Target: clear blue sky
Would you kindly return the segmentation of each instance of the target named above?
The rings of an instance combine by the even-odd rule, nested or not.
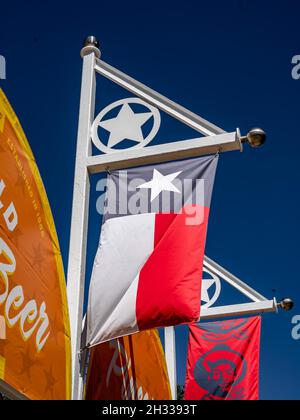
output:
[[[177,2],[166,0],[158,2],[127,1],[80,3],[72,2],[15,2],[10,7],[6,1],[1,5],[0,52],[7,59],[7,80],[0,83],[18,114],[36,157],[51,202],[66,268],[67,262],[81,69],[80,49],[83,37],[93,33],[99,37],[104,60],[126,72],[227,130],[238,128],[244,133],[253,126],[260,126],[268,132],[268,142],[260,151],[246,148],[243,154],[233,152],[221,156],[214,192],[207,246],[207,254],[269,297],[291,296],[297,301],[300,293],[299,274],[299,154],[300,150],[299,119],[300,82],[291,78],[291,57],[300,53],[299,2],[290,0],[283,2],[234,0],[222,1],[193,1]],[[300,312],[300,307],[296,305],[294,313],[264,316],[261,357],[261,398],[266,399],[300,399],[300,342],[291,339],[291,317]],[[97,244],[100,219],[95,210],[97,176],[92,182],[91,220],[88,266],[89,275]],[[97,111],[113,101],[130,95],[99,79],[98,86]],[[178,334],[179,383],[184,381],[187,328],[179,328]],[[165,131],[169,140],[190,137],[190,131],[168,121]],[[237,302],[239,297],[226,292],[226,299]]]

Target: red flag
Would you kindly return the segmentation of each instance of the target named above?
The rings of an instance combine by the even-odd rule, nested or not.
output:
[[[252,318],[202,324],[194,324],[190,326],[185,393],[185,400],[259,400],[259,364],[261,317]]]

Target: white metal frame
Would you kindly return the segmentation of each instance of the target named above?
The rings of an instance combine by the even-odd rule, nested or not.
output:
[[[204,258],[204,266],[208,272],[213,273],[233,287],[249,299],[251,302],[242,304],[230,305],[218,307],[212,307],[201,310],[200,319],[203,320],[208,320],[223,317],[247,315],[270,312],[277,312],[278,305],[276,299],[269,300],[252,288],[247,284],[226,270],[214,261],[206,256]]]
[[[71,330],[72,360],[72,398],[78,400],[82,394],[82,379],[80,369],[80,353],[83,313],[87,239],[88,222],[90,187],[90,183],[86,160],[91,155],[91,148],[90,131],[94,116],[95,99],[96,79],[94,70],[95,62],[95,53],[87,54],[83,59],[83,66],[79,118],[75,172],[72,215],[68,266],[67,288]]]
[[[133,79],[99,59],[100,53],[95,47],[86,47],[82,50],[83,64],[80,107],[76,159],[69,257],[68,274],[68,295],[72,344],[72,398],[76,400],[82,398],[82,382],[80,364],[80,352],[82,325],[87,239],[90,184],[89,175],[105,171],[109,169],[125,169],[129,167],[152,163],[184,158],[225,151],[242,150],[239,131],[228,133],[211,123]],[[204,135],[205,137],[131,150],[127,149],[118,153],[104,154],[97,156],[91,156],[91,128],[94,117],[96,81],[96,72],[116,83],[147,102],[165,112]],[[231,275],[223,272],[229,283],[234,284],[244,290],[248,295],[256,298],[255,305],[250,304],[221,308],[209,308],[202,315],[202,320],[222,316],[269,311],[273,310],[270,301],[264,300]],[[175,329],[171,327],[165,329],[165,351],[173,398],[176,399],[176,384]],[[206,263],[209,269],[220,272],[222,268],[206,258]]]
[[[224,130],[185,108],[139,82],[122,72],[109,65],[100,59],[96,59],[95,69],[100,75],[104,76],[152,105],[158,108],[187,125],[206,136],[225,133]]]

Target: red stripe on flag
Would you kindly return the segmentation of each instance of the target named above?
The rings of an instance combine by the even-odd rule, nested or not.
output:
[[[137,295],[136,310],[137,323],[140,330],[164,326],[169,326],[198,321],[200,314],[201,292],[201,282],[205,244],[209,212],[209,208],[196,205],[184,207],[182,214],[157,214],[155,223],[154,250],[140,272]]]

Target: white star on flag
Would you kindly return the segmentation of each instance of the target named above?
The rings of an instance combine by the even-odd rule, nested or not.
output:
[[[144,140],[142,129],[143,124],[147,121],[152,117],[152,112],[142,113],[134,113],[130,106],[128,104],[124,104],[118,114],[117,117],[100,122],[99,126],[110,132],[110,134],[107,146],[112,147],[116,145],[122,141],[126,139],[138,142],[140,142]]]
[[[137,188],[150,189],[151,189],[151,202],[163,191],[172,191],[177,193],[181,193],[178,189],[172,182],[182,171],[176,172],[168,175],[164,175],[159,172],[158,170],[154,169],[153,173],[153,177],[151,181],[145,183],[138,186]]]
[[[202,284],[201,301],[202,301],[206,303],[210,302],[210,298],[208,293],[208,289],[214,284],[215,284],[215,280],[211,280],[207,279],[208,280],[202,280]]]

